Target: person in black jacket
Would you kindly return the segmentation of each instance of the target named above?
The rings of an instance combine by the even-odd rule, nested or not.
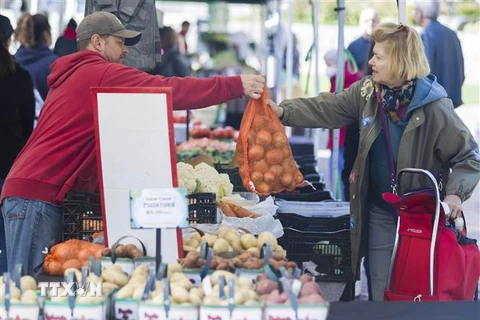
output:
[[[16,62],[8,50],[13,32],[13,29],[8,18],[0,14],[0,96],[2,100],[0,106],[0,193],[4,181],[16,157],[23,147],[28,139],[33,129],[33,124],[35,112],[34,90],[32,80],[28,72],[20,67]],[[0,275],[7,271],[7,259],[6,254],[4,220],[3,216],[0,213]]]
[[[74,18],[70,19],[64,32],[62,36],[58,37],[54,47],[53,53],[59,57],[67,55],[73,53],[77,52],[77,43],[76,39],[77,35],[76,32],[77,24]]]
[[[160,41],[162,53],[162,59],[161,63],[157,66],[155,70],[155,74],[162,75],[166,77],[185,77],[191,75],[191,71],[190,64],[188,60],[185,56],[180,53],[176,45],[176,38],[177,36],[175,30],[167,26],[159,29],[160,37]]]

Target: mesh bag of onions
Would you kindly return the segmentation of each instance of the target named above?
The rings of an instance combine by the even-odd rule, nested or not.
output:
[[[267,89],[258,100],[250,99],[243,116],[240,128],[239,136],[236,147],[236,159],[239,165],[239,173],[245,188],[260,195],[266,196],[275,193],[279,193],[285,190],[291,191],[304,183],[304,178],[297,166],[292,154],[288,139],[285,132],[285,128],[278,118],[267,104]]]

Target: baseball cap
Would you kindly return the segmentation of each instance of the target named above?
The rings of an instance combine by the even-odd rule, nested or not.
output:
[[[11,37],[12,34],[14,30],[12,26],[8,17],[1,15],[0,16],[0,42],[3,42],[4,41]]]
[[[77,29],[77,41],[90,39],[93,34],[104,35],[110,35],[125,38],[125,45],[130,46],[135,45],[141,39],[141,33],[136,31],[128,30],[125,27],[115,15],[111,13],[102,11],[98,11],[86,16],[81,22]]]

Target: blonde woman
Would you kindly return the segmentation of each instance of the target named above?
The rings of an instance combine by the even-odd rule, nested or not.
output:
[[[412,27],[391,23],[382,23],[374,29],[372,36],[374,42],[373,57],[368,61],[374,73],[356,82],[340,94],[322,93],[317,97],[302,99],[285,100],[279,106],[269,100],[269,104],[285,125],[295,127],[305,127],[334,129],[356,122],[360,128],[359,151],[350,178],[350,197],[352,260],[353,271],[358,279],[360,259],[368,253],[373,301],[382,301],[385,289],[396,230],[393,210],[381,197],[382,193],[392,191],[390,183],[387,151],[380,115],[383,110],[387,116],[387,125],[389,129],[391,150],[396,171],[408,167],[427,169],[444,185],[443,192],[453,218],[461,214],[463,202],[470,197],[480,178],[480,159],[478,145],[465,125],[455,112],[452,103],[443,87],[438,84],[435,76],[431,75],[423,44],[417,32]],[[406,189],[425,187],[417,177],[406,176],[401,185]]]
[[[33,79],[34,87],[39,92],[42,99],[45,100],[49,89],[47,82],[47,77],[50,72],[50,64],[58,58],[49,48],[52,44],[51,29],[47,17],[43,15],[39,14],[32,15],[25,13],[18,19],[15,31],[15,38],[21,45],[15,55],[15,59],[19,65],[28,71]]]

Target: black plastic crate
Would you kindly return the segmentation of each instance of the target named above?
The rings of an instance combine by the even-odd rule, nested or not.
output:
[[[217,224],[217,212],[216,193],[196,193],[194,194],[187,195],[189,216],[188,215],[188,219],[190,224]]]
[[[317,216],[307,217],[301,215],[290,213],[278,213],[276,217],[280,220],[284,228],[291,228],[302,231],[317,232],[335,232],[342,231],[350,229],[350,216],[349,214],[338,217],[321,217]]]
[[[351,263],[351,255],[350,230],[344,230],[326,233],[320,232],[305,232],[290,228],[284,228],[284,235],[278,239],[278,243],[286,250],[288,259],[297,263],[305,273],[311,274],[315,276],[317,281],[348,282],[354,281]],[[312,263],[317,264],[314,267]]]
[[[63,237],[63,241],[71,239],[76,239],[89,241],[94,233],[103,232],[103,222],[102,217],[100,195],[96,193],[78,192],[69,192],[66,197],[63,203],[63,224],[64,228]]]
[[[228,174],[230,181],[233,185],[234,186],[233,191],[236,192],[244,192],[248,191],[244,188],[243,184],[242,179],[239,174],[239,170],[237,166],[237,168],[225,168],[217,167],[216,165],[216,169],[219,173]]]

